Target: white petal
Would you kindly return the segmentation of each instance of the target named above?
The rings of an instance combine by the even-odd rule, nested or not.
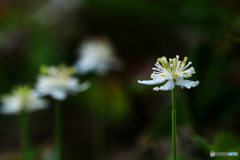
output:
[[[40,109],[44,109],[48,107],[48,102],[45,100],[37,98],[33,98],[35,99],[31,99],[31,101],[29,102],[27,107],[28,111],[32,112],[33,111],[39,110]]]
[[[169,80],[168,82],[159,88],[159,90],[172,90],[173,89],[175,85],[173,80]]]
[[[159,91],[160,90],[165,91],[172,90],[173,89],[175,85],[173,80],[169,80],[167,83],[160,87],[156,87],[152,89],[155,91]]]
[[[39,88],[35,88],[34,92],[40,96],[42,96],[40,97],[48,95],[50,91],[49,88],[46,88],[42,87],[44,88],[37,87]]]
[[[32,90],[29,95],[29,100],[27,105],[28,105],[27,109],[30,111],[34,111],[40,109],[44,109],[48,107],[48,102],[44,99],[41,98],[41,94],[40,96],[35,90]]]
[[[153,90],[158,91],[161,89],[158,87],[154,87]]]
[[[91,83],[87,81],[88,82],[81,83],[83,84],[78,85],[77,90],[77,91],[81,92],[87,90],[91,85]]]
[[[53,90],[51,94],[51,95],[54,99],[61,100],[65,100],[67,96],[67,92],[66,94],[65,91],[59,90]]]
[[[15,114],[19,112],[21,108],[19,106],[13,105],[3,105],[1,111],[1,113],[6,114]]]
[[[94,62],[89,58],[85,58],[78,60],[75,65],[76,68],[78,73],[81,74],[86,74],[97,68],[98,64],[99,63]]]
[[[67,92],[80,92],[84,91],[89,88],[91,83],[87,81],[81,84],[79,84],[78,79],[72,77],[70,78],[69,78],[66,89],[69,91]]]
[[[7,97],[7,98],[3,100],[3,105],[1,109],[1,113],[6,114],[14,114],[18,113],[21,109],[22,104],[21,99],[17,96],[10,96],[12,97]]]
[[[64,89],[68,89],[69,91],[73,91],[77,90],[77,88],[79,81],[77,78],[71,77],[67,79],[69,80],[67,81],[66,82],[66,87],[64,87]]]
[[[176,79],[176,85],[183,87],[185,87],[189,89],[192,87],[194,87],[198,85],[199,83],[199,81],[194,81],[196,82],[193,81],[180,79]]]
[[[162,83],[168,79],[163,79],[161,80],[156,81],[152,80],[144,80],[142,81],[138,80],[138,83],[143,84],[150,85],[154,85]]]
[[[159,69],[154,67],[153,69],[152,67],[153,70],[161,72],[162,70]]]
[[[15,114],[19,112],[20,112],[20,108],[13,108],[13,106],[10,110],[8,107],[7,105],[7,107],[3,106],[1,112],[3,114]]]

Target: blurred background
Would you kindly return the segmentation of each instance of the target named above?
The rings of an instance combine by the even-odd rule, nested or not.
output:
[[[180,55],[181,61],[186,55],[197,73],[189,79],[201,81],[198,86],[189,90],[177,87],[177,149],[179,160],[238,159],[240,157],[210,157],[210,151],[221,152],[240,152],[240,130],[239,126],[240,118],[240,0],[181,0],[85,0],[41,0],[37,1],[21,0],[0,0],[0,95],[10,93],[15,85],[28,84],[34,87],[41,64],[56,65],[64,62],[69,66],[73,65],[79,57],[79,47],[87,37],[106,37],[114,47],[116,56],[121,61],[122,67],[116,71],[111,69],[107,74],[99,76],[93,72],[83,75],[77,75],[82,81],[89,80],[92,84],[91,88],[84,92],[70,96],[62,103],[63,109],[63,160],[70,160],[162,160],[171,160],[171,91],[153,91],[154,86],[138,85],[137,80],[149,80],[156,60],[163,56],[170,58]],[[47,109],[36,112],[30,114],[30,136],[33,160],[52,160],[54,147],[54,123],[53,104]],[[19,120],[17,115],[6,115],[0,114],[0,160],[20,160]],[[48,97],[51,104],[55,102]]]

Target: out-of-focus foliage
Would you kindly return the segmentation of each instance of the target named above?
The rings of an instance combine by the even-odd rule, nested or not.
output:
[[[112,77],[109,79],[103,78],[105,79],[99,79],[98,77],[94,76],[91,80],[94,82],[89,90],[84,96],[83,94],[83,99],[84,103],[86,103],[88,107],[87,109],[92,112],[98,116],[103,117],[106,119],[108,119],[112,122],[116,122],[121,121],[128,117],[129,115],[130,110],[130,106],[128,98],[128,94],[124,90],[122,82],[116,77]],[[105,98],[108,97],[110,98]]]
[[[209,144],[207,141],[202,138],[198,136],[195,136],[194,139],[197,145],[202,151],[204,154],[206,158],[204,159],[211,159],[211,157],[209,157],[209,153],[212,151],[219,152],[240,152],[240,138],[236,136],[231,133],[224,131],[220,131],[213,141],[213,144]],[[239,158],[234,156],[226,157],[220,157],[216,156],[215,159],[224,159],[228,160],[233,159],[237,159]]]

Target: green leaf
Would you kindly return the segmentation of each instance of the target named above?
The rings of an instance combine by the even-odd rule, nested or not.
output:
[[[206,140],[199,136],[194,136],[193,139],[196,144],[200,150],[204,153],[205,156],[209,156],[210,153],[213,149],[212,145],[206,141]]]
[[[234,151],[233,149],[238,149],[238,153],[240,150],[239,151],[240,147],[240,138],[236,136],[229,132],[223,131],[219,133],[216,137],[214,141],[214,145],[213,143],[215,150],[216,148],[216,152],[236,152],[236,150]]]

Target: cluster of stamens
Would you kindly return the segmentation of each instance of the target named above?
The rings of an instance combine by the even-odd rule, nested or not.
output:
[[[187,66],[185,66],[186,62],[188,59],[186,56],[183,61],[179,61],[179,56],[175,56],[177,57],[173,59],[169,59],[169,63],[168,60],[167,61],[166,57],[160,58],[159,57],[158,62],[160,62],[161,66],[162,67],[168,72],[172,75],[173,78],[178,78],[180,73],[185,69],[192,63],[190,61]],[[162,73],[160,73],[160,75],[161,77],[165,77],[166,75]],[[185,75],[189,74],[188,72],[184,72],[181,74]]]
[[[76,71],[77,70],[73,67],[69,67],[69,68],[67,67],[63,64],[62,64],[57,67],[55,67],[51,69],[49,67],[43,66],[41,67],[40,71],[43,75],[48,76],[52,76],[57,77],[61,76],[62,77],[69,77],[73,75]]]

